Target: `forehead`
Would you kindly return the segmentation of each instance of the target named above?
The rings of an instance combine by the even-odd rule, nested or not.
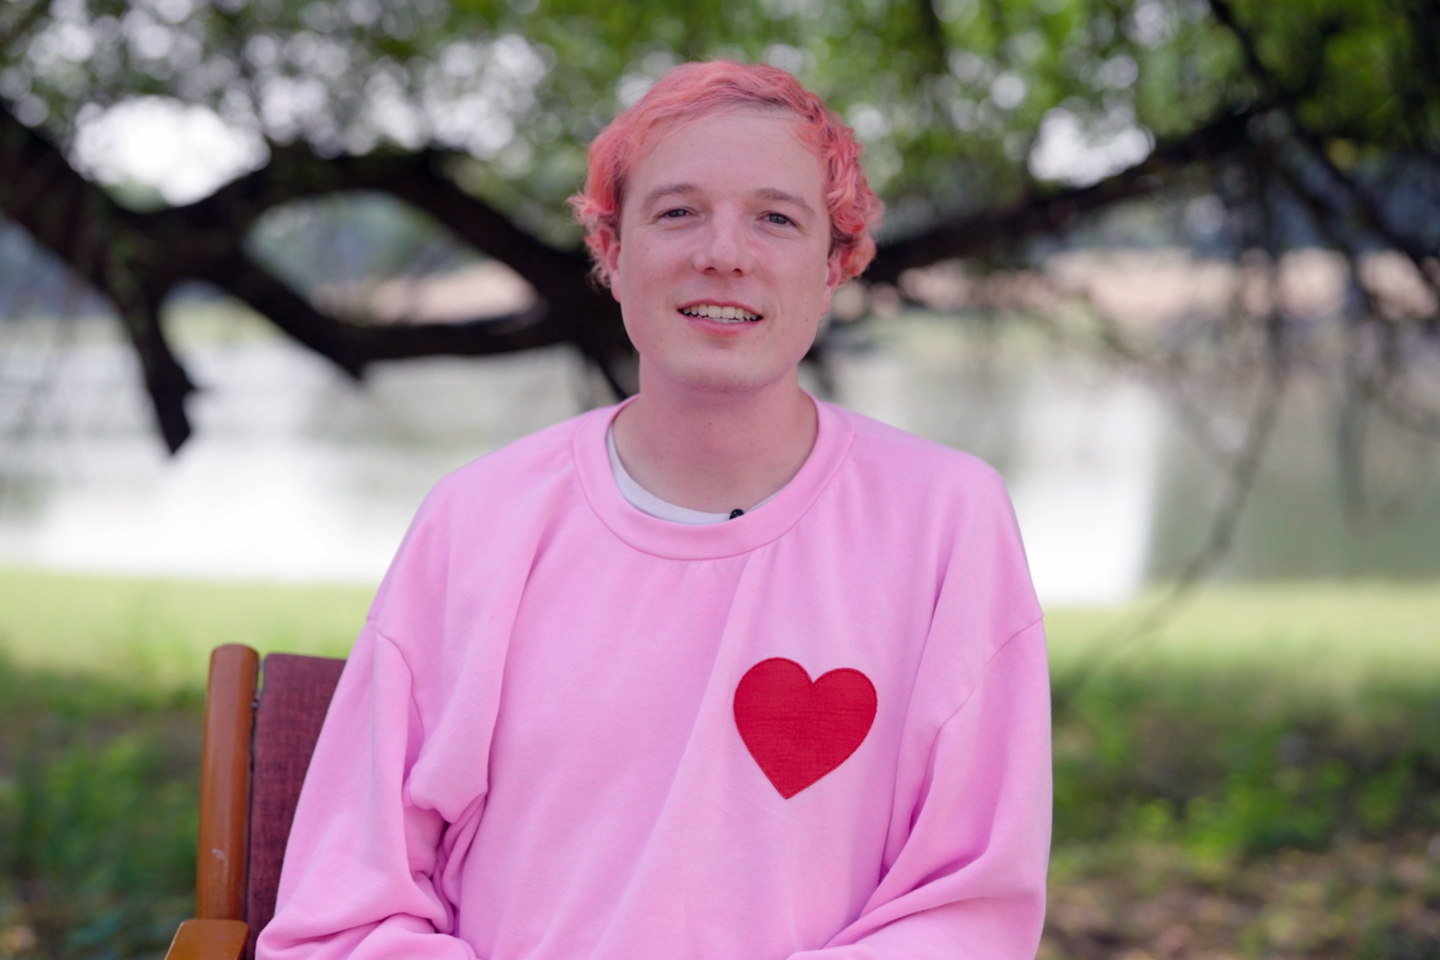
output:
[[[824,169],[817,152],[802,137],[796,116],[782,108],[741,107],[690,117],[652,130],[647,136],[626,181],[625,206],[659,184],[673,182],[706,189],[801,192],[817,203],[824,193]]]

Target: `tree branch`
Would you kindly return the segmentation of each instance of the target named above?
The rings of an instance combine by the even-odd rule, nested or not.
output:
[[[583,253],[557,250],[521,230],[492,207],[456,186],[441,170],[456,154],[435,150],[324,159],[305,146],[276,147],[269,164],[196,203],[155,214],[157,233],[212,237],[218,247],[196,248],[194,258],[183,266],[187,275],[201,276],[241,297],[292,335],[356,376],[370,360],[439,354],[485,355],[569,341],[597,365],[618,396],[634,392],[632,351],[615,301],[588,282],[589,261]],[[269,276],[245,256],[236,243],[266,209],[308,197],[361,189],[385,192],[432,215],[462,241],[512,268],[536,289],[545,304],[521,315],[451,325],[390,325],[365,329],[328,317]],[[245,278],[244,288],[215,265],[219,261]]]
[[[467,244],[511,267],[538,290],[549,292],[558,286],[570,286],[589,269],[584,255],[558,250],[525,233],[489,205],[458,187],[440,169],[457,155],[433,149],[412,153],[381,153],[323,159],[305,144],[272,148],[271,162],[200,201],[156,214],[158,223],[222,229],[243,235],[266,210],[301,199],[342,192],[371,190],[388,193],[431,215]]]
[[[0,211],[77,270],[85,281],[103,290],[106,280],[100,269],[102,258],[94,244],[103,232],[107,246],[115,242],[134,246],[140,239],[130,234],[130,214],[114,203],[101,189],[74,171],[59,150],[20,121],[0,102]],[[100,222],[106,226],[105,231],[94,229]]]
[[[1092,185],[1039,196],[1029,196],[1006,208],[949,220],[915,236],[883,244],[864,278],[876,282],[895,283],[905,270],[1013,244],[1037,234],[1061,231],[1077,217],[1122,200],[1143,196],[1161,189],[1180,166],[1217,160],[1247,143],[1247,126],[1256,109],[1222,116],[1181,139],[1156,147],[1144,161]]]
[[[158,306],[172,283],[162,272],[145,268],[146,261],[163,260],[149,238],[136,229],[136,215],[119,208],[101,189],[75,172],[55,147],[20,122],[0,104],[0,210],[68,263],[75,277],[104,293],[113,302],[137,353],[162,436],[171,451],[178,450],[192,432],[183,402],[195,388],[166,340],[158,321]]]
[[[1386,221],[1376,201],[1362,184],[1339,168],[1331,158],[1318,134],[1304,122],[1298,109],[1300,97],[1269,69],[1260,57],[1254,39],[1239,21],[1227,0],[1207,0],[1215,17],[1236,38],[1251,74],[1262,84],[1268,87],[1278,106],[1283,109],[1293,126],[1296,137],[1332,179],[1350,197],[1366,225],[1388,244],[1408,257],[1422,278],[1436,294],[1440,296],[1440,282],[1425,269],[1424,259],[1436,253],[1417,241],[1394,230]],[[1339,209],[1334,198],[1326,197],[1324,202]]]
[[[39,22],[49,11],[50,4],[48,0],[33,0],[32,5],[23,13],[19,15],[15,23],[8,28],[0,39],[0,54],[8,51],[11,44],[25,36],[35,24]]]
[[[139,358],[147,392],[151,398],[157,424],[168,449],[172,454],[177,452],[193,432],[185,406],[185,399],[196,389],[183,366],[173,352],[159,324],[158,305],[141,300],[119,306],[123,323]]]
[[[368,326],[345,322],[325,314],[236,249],[222,259],[210,260],[197,276],[234,295],[299,342],[336,363],[350,375],[358,378],[372,361],[436,355],[475,356],[515,352],[572,341],[568,331],[555,321],[544,304],[522,312],[459,323],[392,324]]]
[[[949,67],[948,60],[949,46],[945,26],[935,7],[936,0],[914,0],[920,23],[924,53],[929,61],[931,70],[937,75],[945,74]]]
[[[148,214],[120,209],[100,187],[74,172],[56,146],[22,124],[0,104],[0,211],[23,227],[115,305],[140,360],[161,432],[173,453],[192,432],[183,403],[194,388],[158,323],[159,306],[178,280],[203,279],[250,305],[290,336],[358,378],[373,361],[436,355],[487,356],[570,342],[598,367],[618,394],[634,391],[631,352],[614,300],[587,284],[588,263],[583,256],[548,247],[445,179],[437,168],[445,155],[435,152],[324,161],[307,148],[278,149],[271,164],[195,204]],[[542,303],[523,312],[453,324],[354,325],[318,309],[244,254],[243,237],[259,215],[272,206],[306,196],[360,189],[384,190],[431,213],[466,240],[515,269],[543,294]]]

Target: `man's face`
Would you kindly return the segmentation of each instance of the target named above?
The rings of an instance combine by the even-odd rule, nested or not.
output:
[[[618,235],[604,238],[604,260],[631,339],[641,356],[642,376],[662,376],[683,387],[722,392],[755,390],[790,376],[814,340],[819,322],[841,277],[838,259],[829,256],[831,226],[823,195],[824,176],[819,157],[798,137],[794,120],[788,113],[739,110],[697,119],[654,136],[627,179]]]

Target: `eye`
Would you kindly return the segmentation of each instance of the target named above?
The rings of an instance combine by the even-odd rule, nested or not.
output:
[[[795,222],[790,218],[783,214],[773,212],[765,215],[766,221],[772,224],[783,226],[791,225]]]
[[[689,215],[689,211],[683,208],[676,208],[664,211],[660,215],[660,219],[679,219]]]

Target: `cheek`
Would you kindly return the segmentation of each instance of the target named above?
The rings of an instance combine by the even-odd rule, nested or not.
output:
[[[663,275],[668,271],[665,248],[648,242],[643,237],[636,237],[627,245],[622,247],[618,259],[618,263],[622,276],[628,276],[631,290],[639,293],[637,288],[646,285],[647,279]]]

